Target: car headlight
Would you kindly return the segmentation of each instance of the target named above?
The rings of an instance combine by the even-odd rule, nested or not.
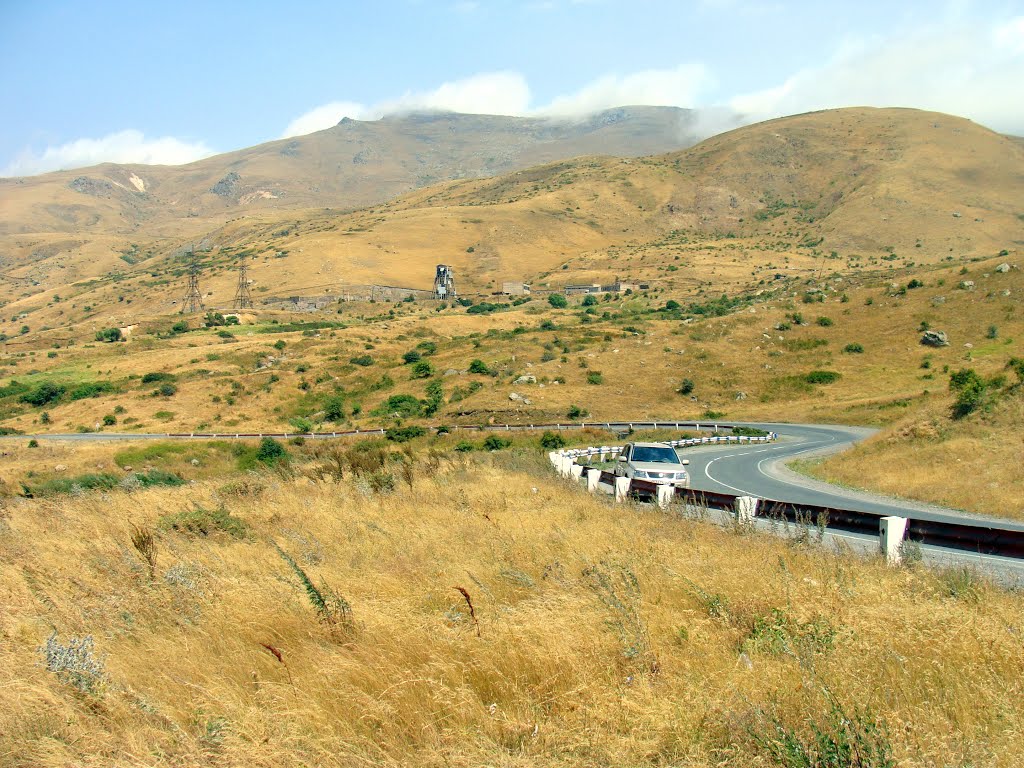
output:
[[[644,471],[639,470],[635,470],[634,473],[634,477],[641,478],[648,478],[648,473]]]

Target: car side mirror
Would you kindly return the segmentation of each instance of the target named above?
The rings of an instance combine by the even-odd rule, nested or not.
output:
[[[622,462],[623,462],[627,461],[627,457],[624,455],[619,455],[617,461]]]
[[[684,459],[680,462],[684,465],[689,465],[690,462],[689,459]]]

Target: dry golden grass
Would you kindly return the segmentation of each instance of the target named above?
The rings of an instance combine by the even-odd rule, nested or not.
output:
[[[770,761],[749,734],[767,726],[764,711],[799,729],[824,716],[826,686],[848,707],[865,705],[886,722],[899,765],[1017,765],[1022,760],[1020,675],[1024,608],[1019,597],[980,582],[828,553],[591,498],[509,459],[466,464],[443,459],[419,466],[413,489],[368,496],[353,485],[264,478],[256,500],[207,483],[182,489],[11,503],[0,522],[1,633],[0,762],[6,765],[567,765],[765,765]],[[41,667],[38,648],[54,630],[61,642],[91,634],[107,665],[99,694],[81,693]],[[248,538],[194,537],[157,529],[159,518],[194,506],[224,508],[251,526]],[[272,541],[289,553],[319,586],[327,585],[350,602],[353,628],[322,624]],[[155,580],[130,542],[135,527],[156,529]],[[754,629],[774,615],[785,617],[783,638]],[[478,635],[459,587],[470,594],[480,626]]]

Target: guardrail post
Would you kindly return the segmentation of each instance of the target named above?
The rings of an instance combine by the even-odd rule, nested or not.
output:
[[[561,465],[561,455],[558,451],[553,451],[548,453],[549,460],[556,471],[560,469]]]
[[[675,487],[670,485],[659,485],[657,489],[657,506],[662,509],[666,509],[670,506],[671,502],[675,495]]]
[[[559,475],[566,478],[571,475],[571,468],[575,463],[574,459],[569,456],[562,456],[559,468]]]
[[[891,565],[898,565],[901,561],[901,546],[907,529],[908,519],[897,516],[888,516],[880,518],[880,546],[887,563]]]
[[[577,463],[573,462],[570,466],[570,474],[574,480],[579,481],[583,474],[585,468],[581,465]]]
[[[622,503],[627,499],[631,482],[629,477],[616,477],[614,483],[614,493],[616,503]]]
[[[759,499],[755,497],[745,496],[736,497],[735,508],[738,523],[742,525],[748,525],[752,524],[756,515]]]
[[[587,490],[590,492],[597,492],[602,472],[600,469],[586,469],[587,485]]]

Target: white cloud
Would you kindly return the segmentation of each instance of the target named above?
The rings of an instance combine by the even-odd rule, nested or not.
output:
[[[343,118],[348,117],[352,119],[374,119],[372,115],[365,106],[354,102],[332,102],[315,108],[293,120],[286,128],[281,138],[285,138],[307,134],[326,129],[335,125]]]
[[[97,139],[84,138],[57,146],[51,146],[38,153],[30,149],[23,150],[0,174],[4,176],[26,176],[57,170],[85,167],[105,162],[177,165],[188,163],[211,155],[215,152],[203,142],[190,143],[171,137],[147,139],[142,132],[135,130],[125,130]]]
[[[643,71],[623,76],[608,75],[593,81],[574,93],[557,97],[548,105],[537,110],[541,114],[568,116],[582,115],[617,106],[634,105],[694,107],[697,103],[700,94],[714,84],[714,80],[702,64],[685,64],[673,69]]]
[[[492,72],[444,83],[431,91],[408,92],[400,97],[372,105],[365,105],[353,102],[334,102],[314,108],[289,123],[281,138],[305,134],[335,126],[343,117],[365,120],[374,120],[386,115],[418,110],[450,111],[473,114],[522,115],[528,113],[530,98],[530,90],[524,76],[513,72]]]
[[[733,98],[729,104],[751,121],[815,110],[857,105],[914,107],[964,116],[1000,131],[1024,133],[1024,107],[1018,95],[1024,79],[1024,17],[1000,24],[982,25],[963,21],[922,29],[906,35],[848,41],[827,63],[800,71],[776,86]]]

